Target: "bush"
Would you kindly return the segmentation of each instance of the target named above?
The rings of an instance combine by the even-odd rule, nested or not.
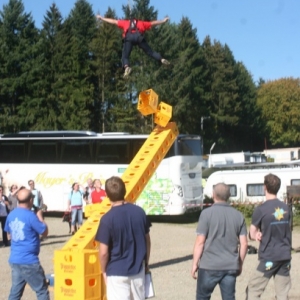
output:
[[[237,203],[231,202],[232,206],[243,214],[245,218],[252,218],[252,213],[253,215],[254,210],[257,206],[257,204],[247,203]]]
[[[254,210],[257,206],[261,204],[262,203],[245,203],[233,201],[230,201],[230,204],[236,209],[241,212],[246,220],[247,225],[250,225],[252,217]],[[300,226],[300,205],[299,201],[295,201],[293,204],[293,227],[298,226]],[[209,207],[213,204],[213,199],[206,196],[205,195],[205,199],[203,201],[203,209],[205,209]]]

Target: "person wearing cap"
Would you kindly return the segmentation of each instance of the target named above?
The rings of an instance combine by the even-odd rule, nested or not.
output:
[[[210,299],[212,293],[215,287],[219,284],[223,300],[231,299],[235,299],[235,293],[236,277],[241,274],[242,270],[243,262],[246,256],[248,243],[247,238],[247,231],[244,216],[234,208],[227,202],[230,196],[230,190],[229,186],[223,183],[217,183],[213,189],[213,196],[214,204],[201,212],[196,232],[197,235],[194,247],[192,268],[191,273],[192,277],[197,280],[196,300]]]
[[[164,58],[158,53],[152,50],[146,40],[144,36],[145,31],[150,30],[154,26],[159,25],[165,23],[170,19],[167,17],[162,20],[144,21],[131,17],[130,20],[117,20],[115,19],[102,17],[101,15],[97,15],[96,18],[105,22],[116,25],[123,30],[123,35],[122,33],[123,41],[122,59],[122,63],[124,70],[124,77],[126,77],[131,73],[131,69],[129,61],[129,57],[132,50],[133,46],[137,46],[140,48],[149,56],[165,65],[170,65],[169,61]]]
[[[30,190],[24,188],[17,193],[18,205],[7,217],[5,227],[5,231],[9,233],[11,237],[11,250],[9,260],[12,273],[12,284],[8,300],[14,300],[21,299],[26,284],[28,284],[36,294],[38,300],[48,300],[50,299],[44,271],[39,261],[40,243],[40,234],[45,238],[48,234],[48,229],[47,225],[43,219],[41,210],[39,210],[35,213],[31,210],[33,205],[34,196]]]

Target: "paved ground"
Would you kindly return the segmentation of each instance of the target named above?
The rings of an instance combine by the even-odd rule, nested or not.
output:
[[[192,253],[195,236],[196,223],[160,223],[154,221],[151,229],[152,249],[150,264],[156,291],[156,300],[172,300],[176,299],[195,300],[196,281],[190,276],[190,272],[192,260]],[[62,223],[61,218],[46,217],[46,220],[49,226],[49,235],[48,239],[42,242],[40,257],[43,266],[47,274],[53,273],[53,254],[55,249],[61,249],[69,238],[68,229],[68,224]],[[7,300],[11,284],[10,269],[7,262],[9,254],[9,248],[0,248],[0,267],[1,265],[0,279],[1,287],[0,300]],[[257,263],[257,255],[248,255],[246,258],[242,275],[238,278],[237,285],[236,300],[245,299],[245,290],[249,278]],[[292,288],[290,292],[290,300],[300,299],[300,291],[299,287],[300,273],[300,253],[293,253],[292,266]],[[275,299],[274,294],[273,282],[271,280],[261,300],[271,300]],[[293,232],[293,248],[300,248],[300,229],[296,228]],[[30,288],[26,288],[22,300],[32,300],[36,298]],[[219,289],[216,288],[211,300],[217,300],[221,299]],[[55,298],[50,290],[51,300]],[[257,246],[255,242],[251,244]]]

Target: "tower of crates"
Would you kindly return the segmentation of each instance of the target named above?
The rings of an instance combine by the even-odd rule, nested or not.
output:
[[[54,293],[55,299],[90,300],[106,300],[106,291],[99,260],[99,244],[94,240],[101,218],[111,207],[110,201],[107,198],[99,204],[87,205],[85,208],[85,215],[89,218],[70,240],[65,245],[61,250],[56,250],[54,254]],[[138,110],[144,115],[154,114],[154,121],[157,125],[149,136],[126,170],[123,174],[122,179],[125,183],[127,192],[125,198],[127,202],[134,203],[143,190],[158,166],[172,145],[179,133],[176,124],[170,121],[172,114],[172,107],[164,102],[158,103],[158,95],[151,89],[139,93]]]

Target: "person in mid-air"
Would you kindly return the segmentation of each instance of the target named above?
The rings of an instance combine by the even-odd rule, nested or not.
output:
[[[153,26],[162,24],[168,21],[169,17],[164,18],[163,20],[145,21],[139,20],[132,18],[129,20],[117,20],[115,19],[102,17],[101,15],[96,15],[97,19],[101,20],[108,23],[116,25],[123,30],[123,35],[122,33],[123,41],[122,59],[122,63],[124,70],[124,77],[127,77],[131,72],[129,57],[132,50],[133,46],[139,46],[146,54],[165,65],[170,65],[169,61],[164,58],[158,53],[152,50],[148,44],[144,36],[144,32],[151,29]]]

